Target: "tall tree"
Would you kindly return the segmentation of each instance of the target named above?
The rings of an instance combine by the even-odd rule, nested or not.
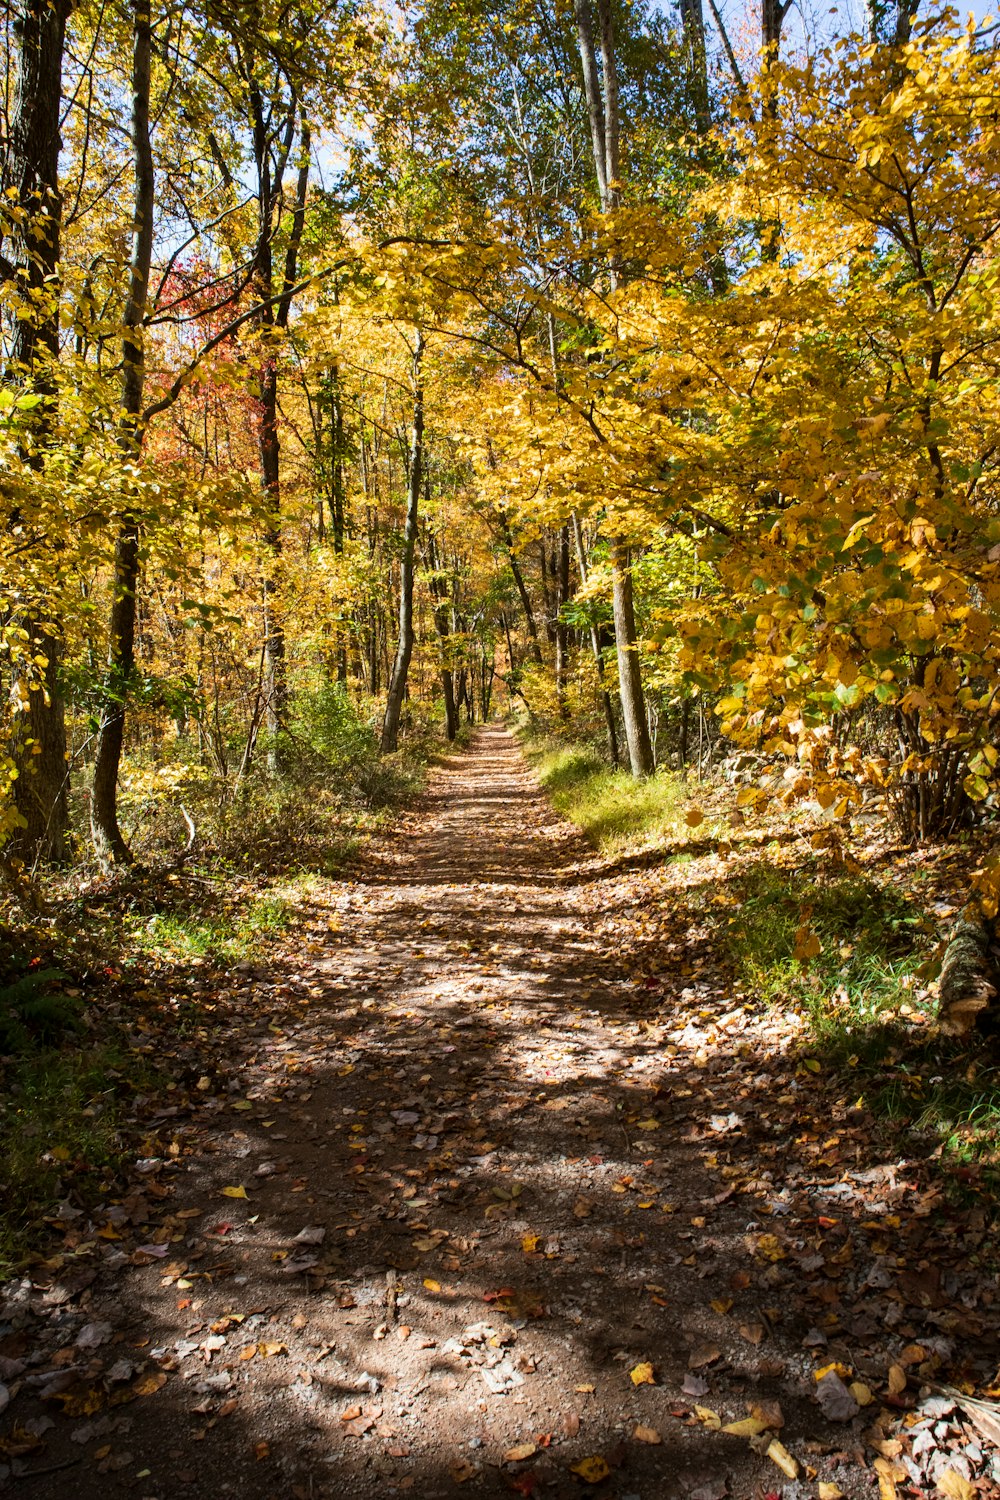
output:
[[[59,182],[61,87],[69,0],[25,0],[16,7],[13,30],[17,43],[13,108],[4,163],[2,224],[6,243],[0,267],[4,299],[11,319],[8,377],[40,398],[24,428],[22,455],[28,468],[42,479],[55,406],[55,365],[58,355],[59,263],[62,204]],[[59,676],[61,649],[58,622],[34,606],[23,623],[31,644],[31,654],[45,663],[41,678],[18,667],[14,680],[15,718],[13,757],[18,773],[14,794],[20,824],[11,841],[12,850],[31,866],[42,860],[61,860],[67,852],[67,742],[63,694]]]
[[[602,70],[599,76],[589,0],[575,0],[575,14],[597,181],[602,212],[610,213],[620,205],[620,132],[619,101],[610,0],[598,0]],[[611,553],[614,622],[622,715],[631,772],[636,778],[652,774],[655,766],[645,707],[635,617],[631,559],[627,542],[619,535],[612,538]],[[609,271],[613,286],[617,281],[618,270],[613,260]]]
[[[412,421],[407,470],[407,502],[400,560],[400,586],[397,642],[381,735],[381,751],[389,754],[397,749],[401,714],[415,638],[413,605],[415,552],[419,526],[419,508],[424,460],[424,383],[423,364],[425,345],[423,329],[418,327],[411,362]]]
[[[118,424],[119,445],[126,461],[124,485],[130,487],[130,468],[140,456],[143,434],[143,402],[146,375],[145,328],[154,238],[155,177],[150,122],[152,35],[150,0],[134,0],[133,18],[132,107],[132,140],[134,156],[134,189],[131,251],[123,322],[121,391]],[[131,856],[118,822],[118,779],[124,742],[127,697],[135,669],[135,644],[140,556],[140,520],[133,498],[126,498],[115,549],[109,633],[108,666],[94,768],[91,807],[92,834],[96,850],[103,859],[127,863]]]

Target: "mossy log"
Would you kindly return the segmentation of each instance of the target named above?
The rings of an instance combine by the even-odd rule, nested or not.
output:
[[[939,1018],[942,1031],[949,1035],[963,1036],[971,1033],[995,1001],[1000,987],[1000,976],[993,950],[994,940],[992,924],[962,918],[955,925],[945,951],[939,985]]]

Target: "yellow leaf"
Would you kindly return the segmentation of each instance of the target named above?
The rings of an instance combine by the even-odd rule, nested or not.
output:
[[[843,1500],[843,1492],[836,1483],[820,1481],[818,1487],[818,1500]]]
[[[434,1293],[439,1293],[441,1290],[441,1285],[437,1280],[430,1278],[425,1278],[423,1281],[423,1286],[428,1290]]]
[[[767,1456],[791,1479],[797,1479],[799,1472],[799,1465],[797,1461],[788,1451],[780,1441],[775,1439],[768,1445]]]
[[[146,1375],[137,1381],[131,1388],[135,1395],[141,1397],[152,1395],[160,1389],[166,1382],[167,1378],[166,1374],[160,1372]]]
[[[286,1344],[279,1342],[260,1342],[257,1347],[259,1354],[264,1358],[274,1357],[287,1351]]]
[[[646,1384],[656,1385],[653,1365],[649,1362],[641,1362],[630,1370],[630,1379],[635,1386]]]
[[[541,1239],[540,1235],[533,1233],[527,1233],[522,1237],[521,1244],[522,1251],[527,1254],[535,1253],[538,1249]]]
[[[864,1382],[856,1381],[851,1383],[849,1388],[851,1393],[859,1406],[864,1407],[873,1403],[874,1396],[870,1388]]]
[[[850,1379],[852,1373],[849,1367],[839,1362],[832,1362],[818,1369],[814,1373],[814,1379],[817,1383],[822,1380],[825,1376],[831,1372],[837,1374],[839,1378],[846,1381]]]
[[[726,1424],[721,1428],[726,1433],[747,1439],[758,1436],[768,1429],[764,1423],[753,1416]]]
[[[576,1474],[586,1482],[592,1484],[599,1483],[611,1475],[611,1469],[605,1460],[599,1456],[591,1456],[583,1459],[571,1466],[570,1472]]]
[[[633,1432],[633,1438],[638,1441],[648,1445],[658,1445],[662,1443],[662,1438],[660,1434],[656,1429],[646,1426],[640,1424],[636,1426]]]
[[[246,1199],[248,1196],[245,1187],[241,1185],[239,1186],[227,1186],[222,1189],[222,1195],[232,1199]]]
[[[976,1500],[977,1491],[975,1485],[965,1478],[955,1469],[949,1467],[938,1473],[936,1480],[938,1489],[951,1500]]]
[[[894,1364],[890,1366],[888,1377],[888,1388],[890,1395],[899,1395],[905,1390],[907,1383],[906,1373],[900,1364]]]
[[[717,1430],[721,1428],[721,1419],[718,1413],[711,1409],[695,1405],[694,1412],[698,1420],[704,1425],[710,1429]]]
[[[718,1298],[712,1300],[710,1305],[714,1311],[721,1315],[728,1314],[733,1305],[733,1298]]]
[[[523,1461],[533,1456],[537,1450],[536,1444],[530,1441],[518,1445],[506,1451],[503,1455],[503,1462],[515,1463]]]

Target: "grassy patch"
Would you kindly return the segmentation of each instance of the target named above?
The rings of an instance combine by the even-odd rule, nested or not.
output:
[[[281,896],[264,893],[244,905],[231,902],[210,916],[196,911],[157,912],[133,929],[133,939],[139,947],[171,959],[206,958],[228,964],[251,958],[259,952],[261,941],[276,936],[289,925],[292,915],[288,902]]]
[[[774,1005],[791,1005],[807,1017],[809,1028],[809,1056],[826,1072],[841,1074],[851,1094],[893,1127],[923,1139],[959,1170],[951,1185],[1000,1188],[1000,1070],[988,1040],[943,1038],[929,1025],[934,1007],[927,990],[926,971],[933,928],[919,908],[894,886],[855,874],[821,880],[815,870],[784,871],[760,864],[735,881],[738,914],[730,919],[723,938],[731,963],[752,996]],[[822,950],[807,959],[795,956],[809,934],[815,934]]]
[[[627,772],[610,769],[593,749],[579,745],[529,743],[524,750],[557,811],[578,826],[596,847],[608,853],[644,847],[681,836],[685,832],[684,807],[691,798],[683,778],[664,770],[643,781],[636,781]]]
[[[815,1039],[850,1056],[863,1044],[864,1033],[879,1032],[904,1004],[908,1011],[918,1009],[917,995],[921,992],[919,969],[926,956],[925,921],[920,910],[893,887],[855,874],[823,880],[815,870],[791,872],[760,864],[736,880],[737,915],[730,919],[725,939],[731,962],[748,988],[767,1003],[794,1003],[808,1013]]]
[[[123,1059],[112,1046],[96,1046],[82,1049],[48,1049],[30,1056],[5,1060],[0,1116],[0,1277],[10,1273],[37,1241],[43,1228],[41,1221],[72,1177],[74,1192],[86,1194],[87,1179],[101,1182],[105,1169],[116,1170],[121,1149],[120,1104],[115,1074],[126,1067],[134,1074],[135,1058]]]

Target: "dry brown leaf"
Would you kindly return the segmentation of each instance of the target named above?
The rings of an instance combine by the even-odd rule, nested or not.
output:
[[[633,1432],[634,1439],[648,1445],[658,1445],[662,1443],[662,1438],[660,1434],[656,1429],[641,1424],[636,1426]]]

